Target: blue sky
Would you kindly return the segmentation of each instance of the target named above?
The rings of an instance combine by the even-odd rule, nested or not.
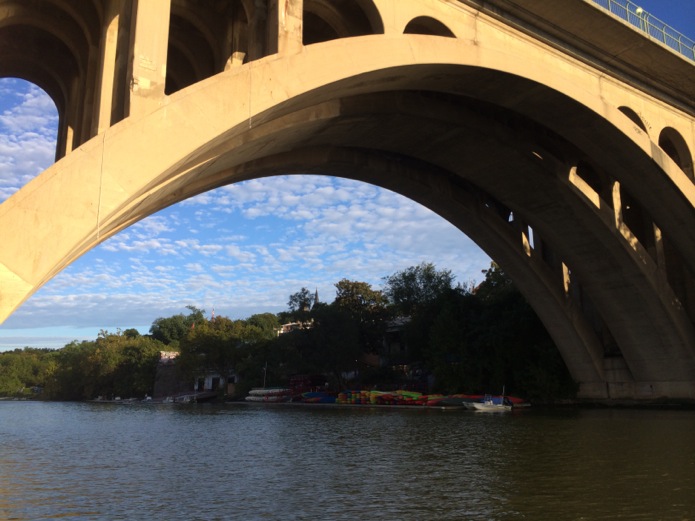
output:
[[[629,0],[633,3],[641,7],[647,12],[691,39],[695,41],[695,0]],[[620,0],[621,4],[625,0]]]
[[[154,319],[187,312],[187,304],[233,318],[245,318],[255,313],[283,311],[290,295],[305,287],[319,292],[320,299],[329,303],[335,296],[334,284],[343,278],[367,282],[379,289],[383,277],[422,262],[433,262],[438,268],[451,270],[459,283],[480,281],[491,260],[462,233],[432,212],[392,192],[362,183],[323,176],[284,176],[250,181],[220,188],[173,206],[134,225],[83,256],[47,283],[0,326],[0,351],[27,346],[60,348],[72,340],[94,340],[100,331],[134,328],[146,334]],[[21,80],[0,78],[0,203],[53,163],[57,114],[52,101],[40,89]],[[637,4],[666,23],[695,40],[695,0],[645,0]]]

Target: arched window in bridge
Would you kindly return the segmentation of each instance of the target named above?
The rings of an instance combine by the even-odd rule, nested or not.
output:
[[[625,106],[622,106],[618,109],[624,114],[640,128],[647,134],[647,129],[643,121],[639,115],[635,111],[630,108]]]
[[[213,2],[206,0],[172,0],[167,55],[167,73],[165,93],[170,94],[225,70],[230,67],[261,58],[265,55],[265,43],[267,14],[265,8],[258,5],[251,0]],[[255,25],[251,28],[251,19]]]
[[[693,167],[693,160],[691,152],[686,142],[679,132],[670,127],[666,127],[660,132],[658,144],[675,163],[679,165],[684,172],[691,180],[695,180],[695,173]]]
[[[304,0],[303,25],[303,43],[306,45],[323,42],[340,38],[373,34],[380,34],[384,32],[383,23],[377,9],[371,0]]]
[[[433,18],[424,16],[422,17],[418,17],[410,21],[405,28],[404,33],[409,34],[420,34],[455,38],[454,33],[445,25],[441,22]]]
[[[167,73],[165,89],[165,94],[170,94],[211,76],[222,69],[216,66],[219,61],[217,53],[218,36],[221,29],[218,20],[209,26],[205,23],[213,18],[210,13],[211,9],[206,9],[196,4],[181,4],[173,1],[171,9],[167,55]]]

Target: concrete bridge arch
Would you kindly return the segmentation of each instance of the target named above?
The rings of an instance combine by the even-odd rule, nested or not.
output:
[[[326,173],[374,183],[410,197],[445,217],[473,239],[510,274],[552,334],[584,397],[695,397],[695,336],[689,287],[695,264],[694,187],[683,169],[619,108],[606,99],[624,97],[633,104],[648,103],[647,97],[612,83],[599,73],[522,36],[504,33],[493,20],[481,21],[468,10],[453,31],[459,38],[393,32],[322,41],[235,66],[160,99],[153,109],[123,119],[72,151],[0,207],[3,243],[0,306],[5,316],[65,266],[106,238],[160,209],[212,188],[256,177],[287,173]],[[31,225],[36,233],[17,241],[12,234]],[[437,28],[411,13],[402,20],[418,20],[422,28]],[[673,116],[680,129],[685,117]]]

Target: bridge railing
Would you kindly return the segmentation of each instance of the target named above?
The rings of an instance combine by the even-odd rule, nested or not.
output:
[[[682,34],[668,25],[644,10],[638,5],[628,0],[592,0],[597,4],[622,19],[639,29],[651,37],[661,42],[675,50],[689,59],[695,61],[695,41]]]

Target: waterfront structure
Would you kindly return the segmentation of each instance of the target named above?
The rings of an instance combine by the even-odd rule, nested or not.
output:
[[[542,319],[579,386],[581,398],[695,399],[695,196],[693,158],[695,143],[695,69],[692,58],[631,22],[601,7],[617,0],[554,2],[543,0],[291,0],[0,0],[0,76],[17,76],[38,84],[55,100],[60,117],[55,164],[0,205],[0,320],[5,318],[55,274],[97,244],[160,209],[216,187],[261,176],[312,172],[353,178],[388,188],[427,206],[467,234],[508,273]]]

